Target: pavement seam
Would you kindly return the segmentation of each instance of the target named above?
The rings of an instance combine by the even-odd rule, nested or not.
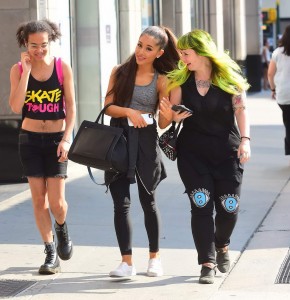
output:
[[[290,177],[289,177],[284,184],[281,189],[276,196],[272,204],[267,211],[262,219],[247,241],[244,246],[241,250],[239,255],[238,255],[229,271],[226,275],[224,279],[219,286],[218,289],[219,290],[221,289],[227,278],[230,274],[236,265],[239,261],[243,253],[247,248],[255,235],[258,232],[264,232],[266,231],[259,230],[267,217],[268,217],[273,208],[276,204],[279,198],[290,181]],[[290,231],[288,230],[279,230],[282,231]]]
[[[24,202],[31,199],[31,193],[29,187],[28,189],[17,194],[4,200],[0,201],[0,212],[4,211],[15,206]],[[86,168],[78,169],[75,168],[80,166],[76,165],[78,164],[73,164],[70,171],[69,169],[69,172],[74,175],[72,175],[67,178],[66,183],[67,184],[77,179],[88,175],[88,172]],[[75,176],[76,171],[75,170],[79,171],[78,172]]]
[[[16,205],[28,200],[31,198],[31,194],[29,189],[26,190],[11,197],[7,199],[1,201],[0,204],[0,212],[4,211],[15,206]]]
[[[283,186],[280,191],[275,198],[272,204],[269,208],[260,222],[257,226],[256,228],[251,235],[244,246],[241,251],[241,255],[243,253],[248,246],[250,242],[253,238],[256,233],[259,232],[260,227],[261,227],[265,220],[268,216],[272,210],[273,208],[276,204],[279,198],[283,192],[283,191],[289,183],[290,181],[290,177],[289,177]]]
[[[260,229],[265,220],[269,215],[272,210],[276,204],[277,204],[278,200],[288,184],[289,184],[290,180],[290,176],[283,186],[280,191],[275,198],[272,204],[267,211],[265,215],[262,219],[258,225],[256,229],[250,237],[247,242],[245,246],[242,250],[241,252],[245,252],[243,251],[248,247],[249,243],[255,234],[256,233],[260,231],[259,229]]]

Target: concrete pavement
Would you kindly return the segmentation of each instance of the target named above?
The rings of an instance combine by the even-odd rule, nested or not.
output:
[[[39,266],[44,262],[43,246],[34,222],[30,196],[27,184],[0,185],[0,286],[4,279],[35,281],[33,285],[16,296],[20,299],[145,299],[170,299],[215,299],[248,299],[262,300],[290,299],[290,284],[278,284],[274,283],[290,245],[290,158],[284,156],[283,147],[284,130],[279,107],[270,98],[270,92],[249,95],[248,105],[251,119],[251,133],[252,159],[245,167],[244,183],[242,191],[240,216],[230,244],[230,255],[233,267],[228,275],[217,273],[214,285],[201,285],[197,283],[201,267],[197,265],[197,256],[190,229],[190,206],[177,172],[176,163],[164,158],[168,174],[168,178],[162,182],[157,190],[158,203],[162,218],[161,253],[165,276],[158,278],[150,278],[145,275],[148,259],[148,242],[144,227],[142,211],[138,200],[136,186],[132,186],[133,205],[131,211],[133,227],[134,260],[138,275],[130,280],[120,280],[108,278],[108,273],[120,263],[120,257],[113,226],[113,207],[110,195],[105,193],[105,188],[94,184],[89,178],[85,167],[72,163],[69,167],[69,179],[66,186],[66,194],[69,204],[68,223],[71,237],[74,243],[74,254],[71,260],[61,262],[62,273],[51,276],[41,276],[37,273]],[[96,170],[95,175],[102,181],[100,173]]]

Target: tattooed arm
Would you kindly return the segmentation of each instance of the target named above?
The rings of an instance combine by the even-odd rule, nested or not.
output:
[[[250,148],[250,132],[249,119],[248,114],[246,108],[246,93],[244,92],[239,95],[233,95],[232,99],[232,103],[235,116],[237,123],[241,136],[241,141],[240,145],[238,149],[238,156],[240,159],[241,163],[244,163],[248,161],[250,157],[251,153]]]

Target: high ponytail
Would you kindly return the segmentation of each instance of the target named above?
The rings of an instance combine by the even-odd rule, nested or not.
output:
[[[164,26],[157,27],[163,30],[166,35],[166,39],[167,41],[163,49],[164,51],[163,55],[158,58],[156,58],[153,64],[154,68],[161,74],[166,74],[171,71],[175,69],[180,58],[180,56],[177,47],[177,39],[170,29]]]

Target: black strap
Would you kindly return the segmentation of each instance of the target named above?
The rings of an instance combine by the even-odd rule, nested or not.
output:
[[[106,194],[108,191],[109,185],[113,182],[114,182],[116,178],[120,175],[120,173],[116,173],[111,180],[107,183],[103,182],[105,183],[98,183],[95,179],[92,173],[92,171],[90,167],[87,167],[89,175],[91,179],[94,183],[98,185],[107,186],[107,188],[105,192]]]
[[[128,133],[128,137],[127,142],[128,148],[129,162],[128,166],[127,177],[129,180],[131,184],[136,182],[135,179],[135,173],[136,165],[137,161],[138,151],[139,130],[138,130],[132,126],[129,126]]]
[[[175,130],[175,135],[178,136],[182,122],[183,122],[183,118],[178,124],[177,128]]]
[[[104,107],[100,112],[95,122],[95,123],[99,123],[100,117],[101,119],[101,124],[104,124],[104,115],[106,110],[109,106],[114,105],[114,103],[110,103],[104,106]]]
[[[106,105],[105,105],[103,109],[100,112],[95,122],[95,123],[99,123],[100,117],[101,119],[101,124],[104,124],[104,114],[106,110],[109,106],[114,105],[114,103],[110,103]],[[95,184],[100,185],[107,185],[104,183],[97,183],[93,175],[90,167],[88,166],[87,165],[88,172],[91,179]],[[106,192],[106,194],[108,190],[107,188]]]
[[[101,183],[97,183],[93,175],[90,167],[89,166],[87,167],[89,175],[91,179],[95,184],[100,185],[105,185],[105,183],[99,184]]]

